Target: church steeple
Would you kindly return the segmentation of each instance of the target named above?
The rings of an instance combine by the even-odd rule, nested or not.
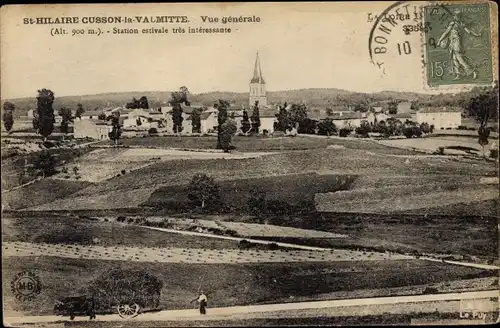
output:
[[[262,73],[260,64],[259,55],[257,51],[256,58],[254,69],[253,78],[252,78],[250,83],[254,83],[265,84],[265,82],[262,76]]]
[[[258,51],[255,62],[253,77],[250,82],[249,87],[250,88],[249,93],[249,108],[253,108],[255,101],[258,101],[261,108],[263,108],[267,106],[266,84],[262,76],[262,74]]]

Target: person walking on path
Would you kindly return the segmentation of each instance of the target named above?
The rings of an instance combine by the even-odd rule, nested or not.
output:
[[[195,299],[190,302],[192,303],[196,301],[199,303],[199,308],[200,314],[204,315],[206,314],[207,300],[207,296],[201,291],[199,296]]]

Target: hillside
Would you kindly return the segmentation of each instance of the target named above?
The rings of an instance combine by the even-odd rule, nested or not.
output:
[[[404,101],[429,101],[432,96],[429,95],[405,92],[387,91],[370,94],[359,93],[340,89],[328,88],[313,88],[309,89],[305,89],[268,92],[268,103],[285,102],[294,102],[305,101],[309,104],[315,106],[339,105],[354,104],[358,102],[367,100],[376,102],[381,101],[395,100]],[[61,107],[68,107],[74,110],[79,102],[87,110],[98,108],[113,107],[123,106],[134,97],[138,99],[142,96],[146,96],[151,107],[158,107],[166,104],[170,98],[171,91],[148,91],[105,93],[90,95],[57,97],[57,90],[54,89],[56,98],[53,106],[56,110]],[[218,99],[224,99],[236,104],[247,104],[248,100],[248,93],[220,92],[208,92],[210,93],[193,94],[189,97],[191,102],[203,103],[205,105],[211,105]],[[4,101],[9,101],[15,104],[16,108],[15,116],[25,116],[28,110],[36,107],[36,97],[28,97],[24,98],[8,99],[2,100],[2,109]]]

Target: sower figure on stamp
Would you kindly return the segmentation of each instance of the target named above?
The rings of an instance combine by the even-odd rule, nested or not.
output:
[[[199,308],[200,314],[206,315],[207,300],[207,296],[202,292],[204,291],[200,291],[200,295],[198,297],[191,301],[191,303],[196,302],[200,303],[199,304]]]
[[[463,40],[464,32],[475,37],[480,37],[482,33],[476,33],[468,29],[460,17],[460,10],[456,9],[453,14],[453,18],[446,29],[438,40],[437,44],[444,48],[448,47],[450,54],[453,67],[453,71],[456,75],[454,80],[459,80],[462,74],[468,76],[472,74],[474,80],[477,78],[477,73],[475,69],[471,67],[469,60],[465,55],[465,51],[463,45]]]

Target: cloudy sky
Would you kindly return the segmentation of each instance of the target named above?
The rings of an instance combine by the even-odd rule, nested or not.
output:
[[[363,92],[390,90],[426,92],[423,72],[421,34],[404,35],[401,23],[387,37],[387,53],[377,57],[385,72],[370,61],[368,50],[369,34],[374,22],[368,22],[368,14],[376,15],[389,6],[392,2],[362,3],[289,4],[172,4],[84,5],[42,5],[1,7],[1,83],[2,98],[34,96],[38,88],[51,88],[58,96],[91,94],[107,92],[169,90],[185,85],[194,93],[217,91],[247,92],[252,73],[256,52],[259,52],[264,76],[269,91],[307,88],[338,88]],[[155,16],[159,15],[187,15],[190,22],[186,24],[120,24],[30,25],[23,24],[23,18],[77,16],[80,20],[87,16]],[[169,28],[186,27],[231,28],[232,34],[165,34],[113,35],[113,28]],[[200,16],[233,17],[260,16],[261,23],[203,24]],[[73,29],[101,28],[103,35],[71,35]],[[406,41],[411,44],[411,54],[399,55],[397,45]],[[70,35],[50,36],[53,27],[64,27]]]

